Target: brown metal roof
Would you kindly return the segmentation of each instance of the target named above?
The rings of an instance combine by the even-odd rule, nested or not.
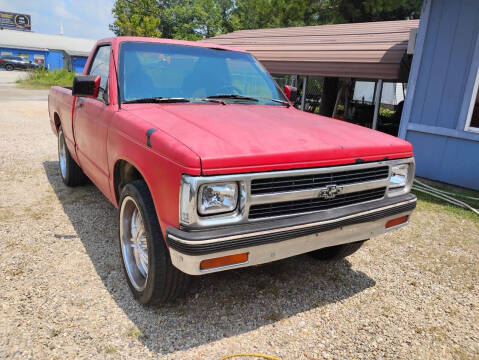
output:
[[[325,76],[332,76],[394,80],[399,78],[399,71],[401,60],[406,51],[408,42],[410,29],[418,27],[419,20],[403,20],[397,21],[372,22],[314,26],[236,31],[205,40],[209,42],[239,48],[249,51],[254,54],[271,73]]]

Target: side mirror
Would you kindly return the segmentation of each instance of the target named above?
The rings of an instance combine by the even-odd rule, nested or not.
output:
[[[73,85],[72,90],[72,96],[82,97],[97,98],[98,96],[100,84],[101,76],[97,75],[80,75],[74,77]]]
[[[297,88],[289,85],[285,85],[284,88],[284,92],[288,99],[294,104],[296,101],[298,96],[298,92]]]

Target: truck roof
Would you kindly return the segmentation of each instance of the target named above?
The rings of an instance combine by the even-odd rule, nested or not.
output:
[[[244,50],[237,48],[201,41],[190,41],[178,40],[162,38],[140,37],[130,36],[121,36],[115,37],[105,38],[97,41],[97,45],[105,43],[119,44],[122,42],[132,42],[130,41],[142,42],[161,43],[168,44],[190,46],[218,49],[234,51],[241,52],[248,52]]]

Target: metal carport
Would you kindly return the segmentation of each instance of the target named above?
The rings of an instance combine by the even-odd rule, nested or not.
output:
[[[400,81],[407,82],[410,67],[411,55],[414,44],[416,30],[419,24],[419,20],[401,20],[397,21],[389,21],[281,28],[250,30],[241,30],[207,39],[208,42],[244,49],[252,53],[266,68],[272,74],[291,74],[304,76],[301,107],[304,108],[304,100],[307,76],[321,76],[327,78],[347,78],[377,80],[374,99],[375,107],[372,128],[376,127],[383,81]]]
[[[247,30],[237,31],[207,39],[208,42],[245,49],[253,54],[272,73],[307,75],[315,75],[333,77],[348,77],[393,80],[400,80],[400,72],[401,62],[408,46],[411,29],[417,29],[420,20],[391,21],[326,25],[301,27]]]

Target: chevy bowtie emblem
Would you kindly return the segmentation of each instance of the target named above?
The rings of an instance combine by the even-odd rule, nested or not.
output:
[[[322,189],[321,189],[318,197],[325,199],[332,199],[336,197],[336,195],[340,194],[342,192],[343,188],[342,186],[333,185],[329,185]]]

